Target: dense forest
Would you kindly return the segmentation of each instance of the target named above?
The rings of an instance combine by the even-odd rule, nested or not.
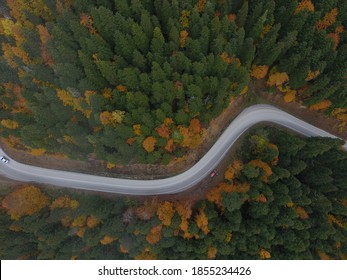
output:
[[[198,148],[206,128],[211,120],[217,116],[229,105],[231,97],[246,94],[252,84],[263,83],[270,90],[282,91],[286,102],[298,101],[314,110],[320,110],[343,121],[347,121],[347,56],[346,37],[347,2],[343,0],[184,0],[7,0],[1,2],[0,13],[0,132],[10,145],[25,147],[37,155],[47,152],[66,155],[71,158],[86,159],[91,153],[111,166],[133,162],[167,164],[175,157],[182,157],[188,150]]]
[[[94,195],[40,188],[32,185],[23,185],[19,188],[1,192],[0,226],[0,259],[7,259],[275,259],[347,259],[347,154],[341,150],[340,140],[321,138],[303,138],[273,129],[259,129],[249,134],[236,155],[229,159],[230,164],[225,171],[223,182],[208,190],[202,200],[172,200],[155,197],[140,199],[122,197],[109,199]]]

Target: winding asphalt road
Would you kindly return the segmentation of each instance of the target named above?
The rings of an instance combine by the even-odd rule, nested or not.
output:
[[[27,165],[17,162],[6,155],[0,147],[0,155],[4,155],[11,160],[9,163],[0,162],[0,174],[17,181],[42,183],[71,188],[123,194],[136,195],[173,194],[189,189],[198,183],[212,172],[227,153],[229,149],[244,132],[254,125],[260,122],[270,122],[278,124],[288,128],[305,136],[317,136],[335,138],[337,137],[305,122],[287,113],[272,106],[266,105],[254,105],[246,109],[239,114],[228,127],[212,147],[195,165],[185,172],[175,176],[163,179],[149,180],[139,180],[112,178],[84,174],[43,168]],[[345,143],[342,148],[347,151],[347,143]]]

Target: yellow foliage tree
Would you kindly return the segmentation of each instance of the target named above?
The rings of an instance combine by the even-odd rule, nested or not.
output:
[[[288,74],[285,72],[279,73],[281,72],[276,72],[272,74],[269,77],[268,82],[267,80],[267,85],[271,87],[272,86],[279,86],[283,84],[284,83],[289,80]]]
[[[82,109],[80,101],[83,98],[74,98],[70,93],[65,90],[61,89],[56,89],[57,95],[62,102],[63,102],[64,106],[69,106],[73,108],[73,110],[83,112],[85,111]]]
[[[226,52],[223,52],[220,56],[224,62],[228,64],[235,63],[236,63],[237,66],[241,66],[241,62],[239,58],[231,57],[230,58]]]
[[[91,215],[87,217],[86,224],[88,228],[93,228],[97,226],[101,222],[97,217],[92,214]]]
[[[189,26],[189,21],[190,11],[186,10],[182,10],[181,13],[180,20],[181,28],[183,29],[187,29]]]
[[[140,124],[137,124],[133,125],[133,130],[135,135],[140,136],[141,134],[141,125]]]
[[[40,148],[36,149],[31,149],[30,155],[31,154],[35,156],[39,156],[43,155],[46,151],[47,150],[43,148]]]
[[[175,208],[177,212],[181,218],[181,223],[178,228],[184,232],[184,236],[182,236],[186,239],[190,239],[192,237],[189,232],[188,228],[189,224],[188,225],[188,220],[191,216],[192,215],[191,202],[187,201],[183,202],[176,202],[175,204]]]
[[[294,90],[290,90],[292,91],[288,91],[284,96],[284,100],[287,104],[288,103],[295,101],[296,95],[296,91]]]
[[[261,248],[259,252],[259,255],[261,259],[270,259],[271,257],[271,256],[270,252],[266,250],[263,248]]]
[[[116,240],[116,239],[110,236],[106,235],[105,235],[101,241],[100,239],[100,243],[103,245],[107,245],[110,244],[114,241]]]
[[[27,185],[17,189],[6,196],[3,200],[1,204],[3,208],[7,210],[8,214],[11,215],[11,219],[17,220],[21,217],[27,215],[32,215],[38,212],[43,208],[47,206],[49,202],[48,197],[38,188],[31,185]]]
[[[5,18],[0,18],[0,34],[2,35],[9,36],[13,36],[13,29],[15,24],[11,19]]]
[[[326,99],[316,104],[310,106],[309,109],[312,110],[319,111],[324,110],[328,108],[332,105],[332,102],[329,100]]]
[[[8,119],[1,120],[1,125],[9,129],[17,129],[19,126],[18,122]]]
[[[149,151],[149,153],[154,151],[157,140],[154,137],[150,136],[146,138],[143,142],[143,147],[148,153]]]
[[[162,203],[158,206],[157,213],[159,220],[161,220],[162,224],[166,226],[170,226],[171,225],[171,221],[175,213],[174,206],[173,208],[173,203],[168,201],[166,201]]]
[[[199,213],[196,216],[196,224],[199,229],[201,229],[204,234],[208,234],[209,233],[208,224],[208,218],[205,213],[204,211],[204,207],[202,207],[199,209]]]
[[[61,196],[56,199],[51,203],[50,208],[52,210],[56,209],[57,208],[66,208],[77,209],[79,205],[79,202],[76,200],[71,199],[69,196],[65,195],[66,196]]]
[[[86,224],[87,216],[85,215],[82,215],[75,217],[71,224],[71,227],[84,227]]]
[[[317,77],[320,73],[320,72],[319,70],[313,71],[310,70],[307,77],[306,77],[305,81],[310,81]]]
[[[250,75],[256,79],[260,79],[264,78],[267,74],[268,70],[268,66],[266,65],[257,65],[253,64],[251,68],[251,72]]]
[[[123,120],[125,116],[125,111],[116,110],[111,113],[112,117],[112,123],[114,124],[118,124],[122,123]]]
[[[149,249],[145,248],[142,252],[134,257],[135,260],[156,260],[156,258],[155,254],[150,251]]]

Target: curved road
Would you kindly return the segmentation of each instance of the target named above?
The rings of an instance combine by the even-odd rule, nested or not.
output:
[[[195,165],[185,172],[175,176],[163,179],[149,180],[139,180],[112,178],[50,169],[36,167],[19,163],[7,156],[0,147],[0,155],[4,155],[10,159],[9,163],[0,162],[0,173],[7,177],[18,181],[43,183],[72,188],[123,194],[138,195],[169,194],[177,193],[191,188],[211,173],[227,153],[229,149],[244,132],[254,125],[260,122],[270,122],[278,124],[288,128],[306,136],[317,136],[335,138],[337,137],[325,131],[311,125],[291,115],[272,106],[266,105],[254,105],[246,109],[239,114],[228,127],[212,147]],[[347,150],[347,143],[345,143],[343,149]]]

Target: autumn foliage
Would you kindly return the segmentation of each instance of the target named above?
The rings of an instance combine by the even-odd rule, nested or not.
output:
[[[160,241],[161,238],[162,226],[161,224],[152,228],[148,234],[147,233],[146,239],[149,244],[154,244]]]
[[[263,248],[261,248],[259,252],[259,257],[262,259],[270,259],[271,257],[271,256],[270,252],[266,250]]]
[[[337,8],[334,8],[323,17],[323,19],[322,19],[316,23],[316,29],[318,30],[322,30],[326,29],[330,26],[336,22],[336,17],[337,19],[338,12]]]
[[[180,47],[183,48],[184,48],[186,44],[186,40],[188,36],[188,32],[186,30],[182,30],[180,33]]]
[[[208,259],[215,259],[216,257],[216,255],[218,251],[216,247],[210,246],[208,249],[207,255]]]
[[[1,204],[3,208],[7,210],[8,213],[11,217],[11,219],[17,220],[23,216],[32,215],[38,212],[43,208],[47,206],[49,203],[48,197],[38,188],[34,186],[30,185],[26,185],[12,192],[4,198]]]
[[[316,104],[310,106],[309,109],[312,110],[318,111],[327,109],[328,108],[332,105],[332,102],[329,100],[326,99]]]
[[[312,0],[302,0],[298,5],[295,11],[295,13],[297,13],[303,10],[307,10],[311,12],[315,11],[314,10],[314,4],[310,1]]]
[[[270,166],[265,162],[259,159],[257,159],[249,162],[249,164],[255,167],[261,168],[264,172],[264,174],[261,179],[262,179],[262,181],[266,182],[268,181],[268,177],[272,175],[272,170]]]
[[[171,221],[173,217],[175,212],[174,210],[173,203],[168,201],[166,201],[162,203],[158,206],[157,213],[159,219],[162,223],[162,224],[166,226],[170,226],[171,225]]]
[[[260,79],[264,78],[267,74],[268,70],[268,66],[266,65],[257,65],[253,64],[251,68],[251,76],[255,78],[256,79]]]
[[[208,222],[208,218],[205,213],[204,210],[203,206],[202,208],[199,209],[199,213],[197,214],[195,218],[196,218],[196,224],[199,229],[201,229],[204,234],[208,234],[209,233]]]
[[[7,119],[3,119],[5,120],[1,120],[0,124],[5,127],[9,129],[17,129],[19,126],[18,122],[17,122],[13,120]]]
[[[271,87],[272,86],[277,86],[281,85],[287,81],[289,80],[288,74],[284,72],[280,73],[281,72],[276,72],[272,74],[268,77],[267,85]]]
[[[146,138],[143,142],[143,147],[148,153],[149,151],[149,153],[154,151],[157,140],[152,136],[150,136]]]

